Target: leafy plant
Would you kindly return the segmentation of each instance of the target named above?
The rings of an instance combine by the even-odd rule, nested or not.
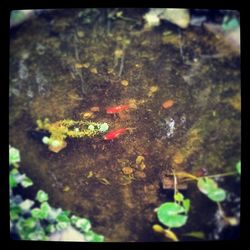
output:
[[[236,165],[236,169],[239,175],[241,175],[241,161],[239,161]]]
[[[157,210],[157,215],[160,222],[166,226],[167,226],[170,228],[177,228],[183,226],[185,223],[186,225],[187,217],[186,212],[183,206],[173,202],[168,202],[161,204],[161,205]]]
[[[184,178],[188,178],[188,180],[192,180],[197,182],[197,186],[200,191],[204,194],[211,200],[217,203],[219,211],[225,222],[231,225],[237,225],[238,223],[237,219],[233,217],[227,217],[224,212],[220,204],[220,203],[226,199],[226,191],[218,186],[218,184],[211,178],[222,176],[235,175],[236,172],[225,173],[203,177],[198,177],[189,173],[183,172],[175,173],[173,170],[174,186],[174,202],[166,202],[160,205],[156,210],[158,219],[163,225],[168,227],[168,229],[164,229],[162,226],[157,224],[153,226],[153,230],[158,233],[164,234],[165,237],[170,239],[174,241],[178,241],[178,238],[171,228],[178,228],[184,226],[186,223],[188,218],[188,214],[190,207],[190,200],[184,198],[183,194],[178,191],[177,178],[175,177],[180,176]],[[198,232],[194,231],[189,233],[184,234],[184,235],[201,239],[205,237],[203,232]],[[241,160],[235,166],[236,170],[239,175],[241,174]]]
[[[9,175],[10,185],[10,228],[12,237],[24,240],[52,240],[55,235],[63,235],[69,229],[71,229],[70,233],[74,233],[74,237],[82,241],[93,242],[104,242],[104,237],[92,231],[90,221],[84,218],[78,217],[74,215],[70,215],[70,211],[63,210],[60,208],[56,209],[50,206],[48,194],[41,190],[38,191],[34,200],[28,199],[23,200],[22,196],[16,193],[16,188],[20,184],[23,188],[27,188],[33,184],[32,180],[28,178],[25,174],[21,174],[18,170],[16,164],[20,162],[20,155],[19,150],[12,147],[11,146],[9,151],[10,165],[10,171]],[[80,234],[82,238],[78,238]]]
[[[198,187],[200,191],[213,201],[217,202],[221,202],[221,201],[225,200],[226,196],[226,191],[221,188],[219,188],[217,184],[213,179],[206,177],[202,178],[199,178],[197,184]]]

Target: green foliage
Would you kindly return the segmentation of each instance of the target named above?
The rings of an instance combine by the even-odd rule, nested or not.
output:
[[[160,222],[166,226],[167,226],[170,228],[177,228],[182,226],[185,225],[185,224],[187,220],[186,210],[180,205],[176,203],[172,202],[165,202],[167,203],[163,203],[157,210],[157,215]]]
[[[37,200],[42,203],[43,202],[48,200],[48,194],[41,190],[40,190],[37,192],[36,199]]]
[[[225,200],[226,196],[226,193],[224,189],[218,187],[217,183],[212,179],[207,177],[203,177],[198,179],[197,185],[200,191],[213,201],[217,202],[221,202],[221,201]]]
[[[56,233],[68,228],[71,224],[79,232],[82,234],[85,241],[96,242],[104,242],[104,237],[90,230],[91,228],[91,224],[89,220],[72,215],[70,215],[70,211],[64,210],[60,208],[56,209],[50,206],[48,202],[48,194],[41,190],[38,191],[35,198],[35,201],[29,199],[23,200],[22,196],[15,194],[16,190],[15,188],[21,185],[24,189],[34,184],[25,174],[20,174],[17,168],[12,168],[9,173],[10,187],[10,224],[11,234],[17,234],[21,240],[50,240],[51,234]],[[14,157],[11,161],[11,166],[18,163],[18,158]],[[20,151],[16,150],[15,154]]]
[[[236,169],[239,175],[241,175],[241,161],[239,161],[236,165]]]
[[[9,149],[9,164],[12,165],[20,162],[21,158],[20,160],[20,154],[19,150],[15,148],[10,146]]]

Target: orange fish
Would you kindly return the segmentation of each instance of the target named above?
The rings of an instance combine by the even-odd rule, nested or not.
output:
[[[106,113],[109,114],[115,114],[125,110],[129,109],[129,106],[127,105],[118,105],[120,106],[109,107],[106,109]]]
[[[105,141],[106,140],[112,140],[125,133],[129,128],[119,128],[119,129],[111,131],[108,133],[103,137]]]
[[[174,102],[173,100],[165,100],[167,101],[163,102],[162,107],[165,109],[167,109],[173,106]]]

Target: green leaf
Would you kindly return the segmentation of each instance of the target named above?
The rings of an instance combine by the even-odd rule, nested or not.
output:
[[[30,240],[47,240],[48,237],[46,236],[44,230],[40,229],[38,230],[37,230],[29,234],[28,236]]]
[[[63,212],[59,214],[56,218],[57,221],[60,222],[68,222],[66,223],[70,222],[70,219],[66,213]]]
[[[41,210],[39,208],[35,208],[31,210],[31,213],[32,217],[33,217],[37,219],[42,219],[43,218],[41,212]]]
[[[88,242],[103,242],[104,240],[104,236],[97,234],[92,231],[89,231],[85,233],[84,236],[85,240]]]
[[[44,190],[40,190],[37,192],[36,199],[37,200],[42,203],[43,202],[48,200],[48,194],[43,191]]]
[[[26,200],[22,202],[19,204],[20,208],[24,211],[29,211],[32,206],[34,205],[34,201],[27,199]]]
[[[187,214],[190,208],[190,200],[189,199],[185,199],[184,201],[183,199],[183,206],[185,210],[185,211]]]
[[[29,177],[25,176],[26,177],[22,180],[21,185],[25,188],[26,188],[33,185],[33,183],[31,179]]]
[[[67,228],[69,225],[69,223],[65,222],[58,222],[56,225],[56,230],[59,230],[60,231]]]
[[[17,163],[19,163],[21,161],[20,157],[20,153],[18,149],[15,148],[10,146],[9,149],[9,164],[11,165]]]
[[[13,188],[17,186],[18,184],[15,179],[15,177],[11,174],[9,174],[9,183],[11,188]]]
[[[20,214],[21,214],[22,211],[20,207],[15,205],[13,206],[11,206],[10,209],[10,219],[13,221],[18,219]]]
[[[174,196],[174,200],[178,202],[182,202],[184,198],[184,196],[179,192],[177,192]]]
[[[241,161],[239,161],[236,165],[236,169],[239,175],[241,175]]]
[[[48,218],[49,212],[50,211],[50,207],[48,203],[47,202],[43,202],[40,207],[40,215],[42,219]]]
[[[200,191],[206,195],[209,198],[213,201],[218,202],[219,202],[223,201],[226,197],[226,193],[224,189],[219,188],[216,182],[210,178],[206,177],[202,178],[199,178],[197,185]]]
[[[91,225],[90,221],[84,218],[81,218],[77,220],[75,224],[76,227],[84,231],[84,232],[88,232],[90,230],[91,226]]]
[[[199,178],[198,181],[197,185],[199,189],[202,193],[207,194],[214,190],[215,189],[219,188],[218,187],[217,183],[212,179],[207,177],[201,177],[203,178]]]
[[[55,225],[51,224],[50,224],[46,227],[45,231],[46,229],[46,233],[47,232],[50,234],[54,233],[56,230],[56,229]]]
[[[29,228],[27,229],[31,229],[35,228],[37,221],[35,218],[31,217],[29,217],[29,218],[25,220],[24,227]]]
[[[185,209],[181,206],[180,205],[173,202],[166,202],[168,203],[163,203],[157,210],[157,215],[160,222],[167,226],[171,228],[176,227],[176,228],[179,227],[183,226],[186,223],[188,216],[181,214],[185,212]]]
[[[226,194],[225,190],[221,189],[222,188],[218,188],[214,190],[208,194],[208,197],[212,200],[216,202],[220,202],[224,200],[225,200],[226,196]]]

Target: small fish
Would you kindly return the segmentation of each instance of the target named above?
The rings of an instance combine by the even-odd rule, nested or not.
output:
[[[104,140],[112,140],[123,134],[128,130],[130,129],[128,128],[119,128],[119,129],[111,131],[105,135],[104,135],[103,139],[104,137]]]
[[[115,114],[125,110],[129,109],[129,105],[118,105],[120,106],[109,107],[106,109],[106,113],[109,114]]]

